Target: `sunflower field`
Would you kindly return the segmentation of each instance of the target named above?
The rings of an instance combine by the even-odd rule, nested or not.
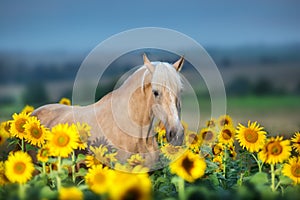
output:
[[[88,138],[90,134],[90,128],[88,124],[58,124],[50,129],[41,125],[39,120],[35,117],[30,115],[33,110],[32,106],[27,106],[19,113],[13,113],[11,120],[1,122],[0,135],[0,186],[0,199],[110,199],[114,200],[147,199],[233,199],[297,199],[300,194],[300,132],[294,133],[291,138],[286,138],[280,135],[272,136],[257,121],[250,121],[246,124],[236,123],[227,115],[207,121],[206,126],[197,131],[189,130],[188,125],[182,122],[185,129],[185,140],[183,146],[174,146],[166,142],[166,132],[162,124],[158,124],[155,128],[160,149],[160,160],[169,163],[166,167],[152,172],[144,165],[145,160],[140,154],[134,154],[129,157],[126,162],[120,163],[116,158],[118,152],[102,143],[88,144]],[[70,104],[69,99],[63,99],[60,103]]]

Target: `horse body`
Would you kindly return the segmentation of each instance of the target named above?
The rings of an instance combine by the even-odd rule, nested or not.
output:
[[[169,102],[163,104],[163,99],[158,99],[155,93],[153,95],[153,87],[155,91],[161,89],[161,94],[171,88],[164,89],[156,88],[161,86],[154,87],[153,79],[154,75],[154,67],[144,55],[144,65],[136,71],[117,89],[111,92],[95,103],[87,106],[69,106],[58,104],[48,104],[37,109],[32,113],[40,120],[43,125],[50,128],[59,123],[88,123],[91,127],[91,136],[88,140],[92,141],[98,138],[105,138],[109,144],[118,150],[118,159],[123,160],[131,154],[136,153],[145,154],[146,164],[150,166],[158,157],[158,146],[154,135],[149,135],[149,132],[152,127],[153,117],[156,117],[164,123],[169,134],[168,138],[175,137],[174,133],[180,136],[183,129],[178,116],[179,112],[174,111],[174,105],[171,106],[167,105],[175,101],[170,97],[177,92],[172,91],[164,95],[169,98]],[[176,96],[173,99],[180,101]],[[176,115],[173,117],[170,115]]]

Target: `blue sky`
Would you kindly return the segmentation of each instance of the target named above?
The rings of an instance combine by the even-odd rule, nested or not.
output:
[[[102,41],[112,35],[129,29],[141,27],[161,27],[173,29],[188,35],[204,46],[223,46],[300,43],[300,11],[300,1],[285,0],[269,1],[254,0],[250,1],[227,0],[197,1],[156,0],[148,1],[136,0],[118,1],[114,0],[106,1],[95,0],[79,1],[64,0],[56,1],[26,0],[28,1],[0,0],[0,50],[37,51],[57,50],[80,51],[90,50]]]

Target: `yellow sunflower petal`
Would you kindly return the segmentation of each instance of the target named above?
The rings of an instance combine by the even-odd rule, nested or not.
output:
[[[50,150],[50,154],[54,156],[68,157],[70,153],[78,147],[78,143],[79,137],[77,131],[74,127],[75,126],[70,126],[67,124],[58,124],[51,129],[51,134],[48,134],[47,138],[48,142],[47,144]]]
[[[29,114],[27,114],[23,112],[22,112],[18,114],[17,113],[13,114],[13,120],[11,122],[9,133],[10,131],[11,135],[11,136],[16,137],[22,139],[26,139],[27,136],[25,131],[25,127],[24,127],[29,118]]]
[[[198,157],[200,156],[189,151],[187,151],[177,160],[171,163],[170,166],[171,173],[176,174],[181,177],[185,180],[189,182],[193,182],[204,175],[206,168],[206,163],[204,159],[205,158]]]
[[[300,153],[300,132],[296,132],[294,135],[294,136],[291,140],[293,144],[292,143],[293,150],[294,148],[297,153]]]
[[[238,125],[236,132],[237,133],[236,138],[240,145],[242,147],[247,149],[247,151],[252,152],[257,152],[261,149],[262,149],[266,141],[266,133],[260,125],[256,122],[252,122],[248,121],[248,125],[247,127],[241,124]]]
[[[300,184],[300,157],[293,157],[289,159],[288,163],[284,164],[282,171],[283,175],[287,176],[293,180],[294,182],[294,184]]]
[[[18,183],[22,184],[27,182],[27,181],[31,179],[33,171],[34,171],[34,166],[32,162],[32,159],[26,152],[18,151],[17,152],[9,154],[7,161],[5,161],[5,174],[9,181],[13,183]]]
[[[281,137],[277,136],[276,138],[272,137],[269,139],[267,141],[262,150],[258,153],[258,157],[260,160],[269,164],[274,164],[281,163],[289,158],[291,154],[291,150],[290,141],[288,140],[283,140],[283,137]]]
[[[44,144],[46,139],[46,135],[51,133],[42,125],[41,125],[39,120],[35,117],[30,117],[24,126],[26,135],[27,135],[26,140],[26,141],[35,146],[40,147]]]

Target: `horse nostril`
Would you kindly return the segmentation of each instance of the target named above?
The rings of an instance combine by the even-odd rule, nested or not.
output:
[[[183,138],[184,134],[179,131],[170,130],[166,136],[167,136],[167,141],[173,145],[176,146],[181,146],[183,142]]]

